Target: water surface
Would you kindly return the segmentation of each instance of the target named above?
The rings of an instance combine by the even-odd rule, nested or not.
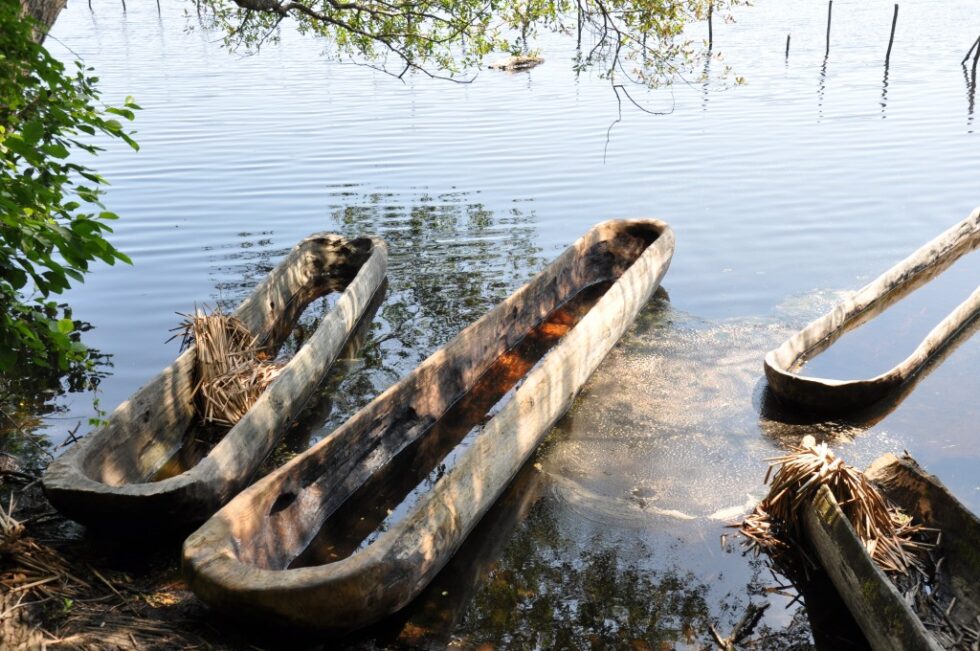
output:
[[[729,632],[750,600],[773,602],[755,636],[777,649],[811,640],[806,610],[778,592],[763,562],[723,549],[718,540],[763,491],[764,460],[808,432],[822,434],[852,463],[864,465],[883,452],[908,449],[974,510],[980,510],[977,382],[980,340],[968,339],[896,405],[865,422],[819,421],[781,412],[764,390],[763,353],[980,205],[974,85],[958,62],[976,37],[973,1],[903,1],[889,69],[883,67],[892,2],[835,1],[830,56],[824,59],[825,3],[765,0],[738,10],[736,24],[714,24],[715,49],[725,56],[669,88],[632,94],[658,116],[623,107],[622,120],[609,81],[571,70],[572,43],[557,37],[544,42],[545,64],[521,75],[484,72],[466,86],[412,76],[405,84],[365,69],[325,61],[322,44],[291,34],[253,58],[227,53],[213,34],[186,30],[180,4],[131,3],[125,15],[117,2],[72,3],[55,27],[54,52],[67,57],[69,47],[98,69],[107,101],[133,94],[141,105],[138,155],[112,145],[96,165],[112,183],[107,205],[122,216],[114,240],[136,265],[99,270],[70,296],[77,316],[93,323],[88,342],[113,356],[112,374],[99,385],[100,406],[110,409],[174,358],[177,346],[163,344],[178,316],[200,302],[236,305],[293,244],[314,231],[381,235],[390,245],[389,289],[358,355],[345,363],[320,394],[327,404],[290,443],[298,450],[324,435],[524,282],[593,224],[610,217],[651,216],[669,220],[677,236],[677,251],[664,284],[670,294],[651,303],[529,465],[487,528],[481,528],[428,593],[372,640],[501,647],[710,645],[709,624]],[[39,429],[55,444],[93,412],[91,394],[63,396]],[[736,88],[719,76],[725,63],[748,80]]]
[[[798,372],[808,376],[844,380],[869,379],[889,371],[910,356],[931,331],[980,287],[980,251],[973,249],[951,263],[944,261],[922,275],[923,284],[915,283],[894,290],[858,319],[858,325],[847,330],[824,350],[805,360]]]

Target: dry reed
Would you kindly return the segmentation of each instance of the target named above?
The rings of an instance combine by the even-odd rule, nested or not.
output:
[[[763,550],[777,556],[791,549],[799,550],[798,541],[802,540],[802,519],[804,506],[810,504],[821,487],[827,485],[870,555],[880,568],[889,573],[907,574],[912,569],[924,574],[922,559],[933,545],[922,540],[924,534],[934,534],[935,530],[913,524],[910,517],[888,501],[860,470],[848,465],[831,451],[825,443],[817,445],[809,435],[799,447],[795,447],[786,455],[771,459],[765,482],[771,486],[768,495],[741,524],[740,531],[749,540],[749,546],[757,551]]]
[[[204,422],[232,427],[244,416],[282,369],[283,365],[269,360],[258,344],[258,340],[239,319],[216,308],[210,313],[196,309],[193,315],[182,315],[184,320],[176,330],[183,336],[183,346],[196,345],[196,383],[194,391],[197,411]]]
[[[6,648],[35,648],[39,644],[43,644],[41,634],[22,618],[28,608],[51,602],[58,604],[71,603],[89,584],[73,573],[68,563],[58,552],[26,535],[24,525],[13,516],[14,508],[13,495],[6,508],[0,503],[0,640],[11,639],[0,645]]]

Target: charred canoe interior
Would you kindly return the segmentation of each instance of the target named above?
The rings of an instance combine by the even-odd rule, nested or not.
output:
[[[304,567],[334,562],[364,548],[411,511],[421,497],[455,466],[480,430],[480,426],[501,409],[512,396],[514,390],[531,369],[595,304],[609,287],[610,283],[604,282],[586,287],[551,313],[512,348],[504,352],[471,387],[456,400],[445,413],[414,441],[405,447],[382,468],[363,483],[328,519],[306,549],[290,563],[289,567]]]
[[[418,594],[448,560],[565,410],[582,385],[659,285],[673,251],[673,234],[662,221],[637,220],[603,222],[566,250],[555,262],[311,449],[240,494],[184,542],[184,569],[192,589],[208,603],[239,615],[253,615],[278,624],[338,631],[361,627],[399,609]]]
[[[769,386],[775,397],[817,412],[848,412],[867,407],[888,396],[915,376],[930,360],[959,337],[980,314],[980,288],[976,272],[980,262],[980,208],[919,249],[766,355],[764,366]],[[893,366],[875,375],[874,366],[887,358]],[[845,378],[819,377],[815,374],[832,372],[844,374]]]
[[[170,365],[114,410],[106,424],[52,464],[44,478],[44,487],[52,503],[70,517],[83,522],[114,527],[132,518],[169,523],[202,521],[245,484],[274,445],[287,421],[296,415],[340,350],[383,279],[386,265],[385,243],[373,238],[350,239],[319,233],[299,243],[234,312],[269,356],[274,358],[308,304],[338,291],[339,298],[247,414],[232,429],[203,431],[194,408],[195,348],[191,345]]]

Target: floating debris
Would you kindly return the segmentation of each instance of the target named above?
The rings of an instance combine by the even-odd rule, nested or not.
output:
[[[525,71],[537,66],[544,62],[544,58],[536,55],[515,55],[505,59],[491,63],[487,68],[508,71]]]

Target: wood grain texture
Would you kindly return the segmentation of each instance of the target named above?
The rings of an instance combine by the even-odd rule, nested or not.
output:
[[[278,441],[289,422],[297,416],[339,352],[384,279],[387,261],[387,246],[378,238],[347,239],[331,234],[316,234],[300,242],[233,313],[252,331],[273,348],[289,333],[289,323],[322,288],[346,285],[334,307],[321,320],[319,326],[242,419],[217,444],[203,460],[186,472],[157,482],[149,479],[179,449],[194,413],[193,396],[195,350],[193,346],[116,408],[106,423],[52,463],[43,477],[45,491],[52,504],[66,515],[83,523],[119,529],[168,528],[200,523],[247,484]]]
[[[805,531],[817,559],[823,567],[872,647],[877,651],[937,649],[942,648],[885,574],[875,565],[827,487],[823,487],[804,514]],[[941,584],[946,602],[956,601],[949,615],[958,625],[975,628],[980,611],[980,555],[977,551],[977,542],[980,538],[980,520],[957,500],[939,480],[925,472],[909,457],[899,458],[888,454],[873,462],[866,475],[893,501],[919,522],[942,531],[941,542],[933,555],[943,559]]]
[[[884,398],[914,377],[923,366],[961,333],[980,313],[980,287],[932,329],[922,342],[900,363],[885,373],[866,379],[846,381],[805,376],[797,372],[801,361],[827,348],[846,331],[870,319],[950,266],[957,259],[980,245],[980,207],[968,217],[922,247],[824,315],[766,354],[764,367],[769,387],[779,398],[815,411],[828,413],[849,411],[868,406]]]
[[[941,583],[947,600],[956,597],[956,606],[948,615],[959,625],[976,629],[980,622],[980,562],[980,519],[953,496],[937,477],[926,472],[910,457],[887,454],[875,461],[867,472],[868,478],[877,484],[890,499],[927,526],[942,530],[941,541],[935,555],[944,559],[942,566],[943,576]]]
[[[397,610],[413,599],[448,561],[572,401],[577,392],[648,301],[667,270],[674,248],[674,235],[665,223],[654,220],[607,221],[594,227],[534,279],[472,325],[315,446],[240,494],[186,540],[183,555],[184,572],[192,589],[209,604],[240,617],[292,627],[337,631],[359,628]],[[553,310],[587,286],[604,281],[616,281],[569,333],[531,370],[503,408],[487,421],[458,461],[410,511],[366,547],[344,559],[326,565],[287,569],[337,508],[378,469],[423,432],[499,357]]]
[[[804,511],[804,530],[817,558],[873,649],[877,651],[941,651],[940,646],[935,641],[895,587],[874,563],[827,486],[822,486],[812,504]]]

